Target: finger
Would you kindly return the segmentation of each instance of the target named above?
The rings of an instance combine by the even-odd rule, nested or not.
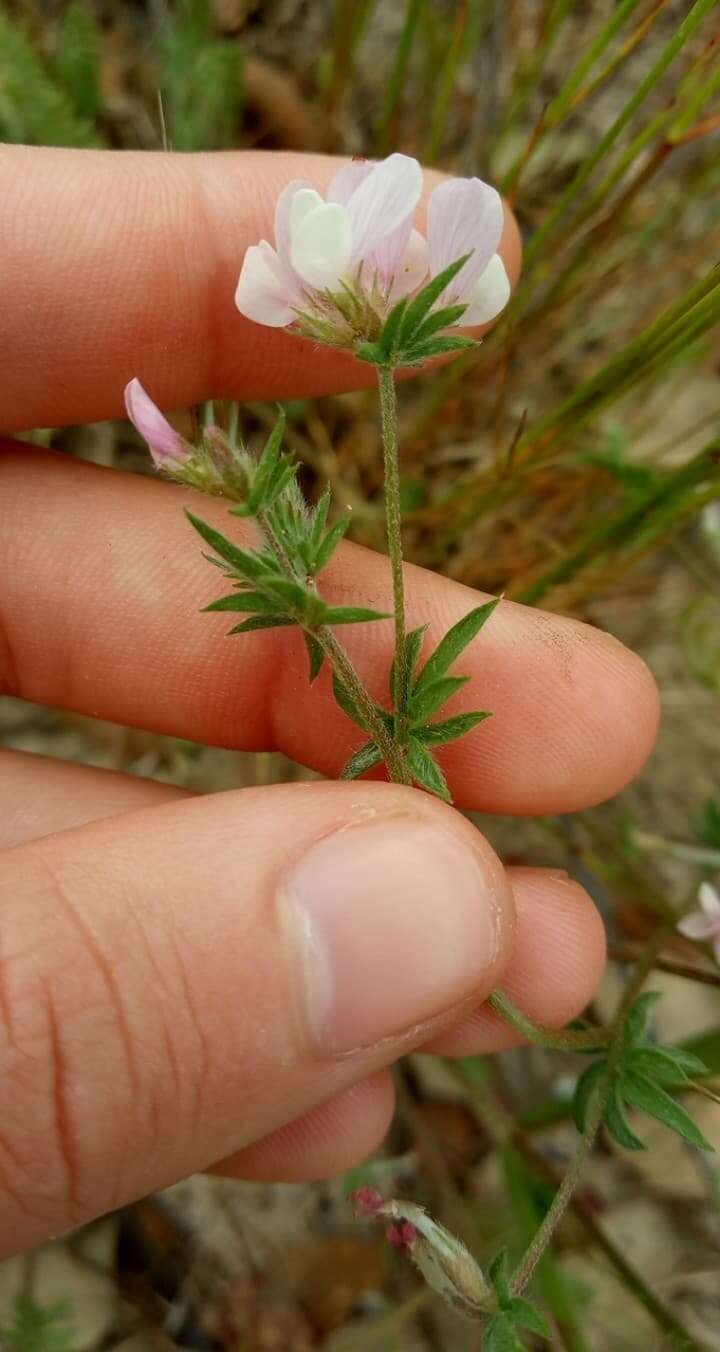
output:
[[[545,869],[515,867],[507,870],[515,899],[517,922],[511,955],[502,980],[502,990],[533,1022],[559,1029],[583,1011],[597,990],[605,963],[606,939],[601,918],[586,890],[568,876]],[[470,1016],[422,1049],[449,1056],[477,1055],[518,1045],[524,1040],[486,1005],[477,1007]]]
[[[255,750],[274,747],[322,772],[335,775],[359,742],[356,730],[334,703],[327,671],[311,687],[306,679],[307,659],[300,635],[284,629],[227,638],[227,617],[198,612],[223,589],[216,571],[208,566],[181,509],[187,503],[240,540],[243,532],[220,504],[159,482],[108,471],[50,454],[9,448],[0,459],[0,485],[4,514],[0,550],[0,632],[0,686],[26,698],[198,741]],[[657,691],[646,666],[613,639],[581,623],[504,601],[457,667],[472,679],[446,710],[488,708],[494,716],[440,755],[459,803],[489,811],[542,813],[583,808],[616,792],[637,772],[652,747],[658,720]],[[322,577],[322,594],[339,602],[362,602],[382,610],[392,609],[387,559],[349,544],[341,548]],[[408,623],[430,625],[425,650],[482,598],[472,590],[413,567],[407,567]],[[342,638],[374,695],[387,705],[393,626],[379,622],[345,627]]]
[[[263,238],[271,238],[274,207],[279,190],[292,179],[305,178],[324,190],[341,162],[326,156],[251,152],[216,155],[177,155],[124,151],[120,153],[6,146],[0,149],[0,197],[2,201],[3,323],[0,333],[0,426],[7,430],[96,420],[121,414],[123,387],[137,374],[161,407],[180,407],[208,397],[269,398],[315,394],[360,387],[375,379],[371,369],[342,354],[253,323],[238,315],[233,298],[245,250]],[[512,281],[519,271],[520,246],[517,227],[508,211],[501,251]],[[439,176],[426,174],[428,191]]]
[[[186,792],[174,786],[105,769],[77,765],[52,758],[0,748],[0,851],[47,834],[65,830],[107,817],[184,798]]]
[[[423,794],[391,785],[305,785],[243,791],[169,804],[104,820],[17,847],[0,857],[0,903],[3,915],[0,998],[0,1072],[5,1090],[0,1135],[0,1246],[20,1249],[243,1149],[374,1073],[482,1000],[500,978],[508,954],[514,919],[511,889],[493,852],[466,819]]]
[[[332,1099],[245,1149],[212,1167],[211,1172],[225,1176],[258,1181],[310,1181],[332,1177],[360,1164],[379,1147],[391,1124],[395,1100],[392,1078],[387,1072],[381,1072],[335,1095]]]

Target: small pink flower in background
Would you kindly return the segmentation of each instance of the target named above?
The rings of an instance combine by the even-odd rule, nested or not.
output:
[[[677,925],[678,931],[686,937],[698,941],[711,941],[716,960],[720,964],[720,892],[708,882],[704,882],[699,888],[698,895],[699,907],[685,916]]]
[[[133,378],[126,387],[124,397],[128,417],[149,446],[156,467],[166,471],[176,469],[186,461],[190,452],[189,448],[181,436],[170,424],[154,403],[137,378]]]
[[[504,216],[501,198],[495,189],[476,178],[452,180],[437,187],[429,198],[427,232],[431,275],[435,276],[465,254],[471,255],[438,300],[438,307],[462,303],[468,307],[459,322],[464,326],[485,323],[496,317],[506,305],[510,295],[510,284],[502,260],[497,252],[502,233]]]
[[[375,338],[384,319],[396,301],[415,292],[425,281],[469,253],[468,260],[433,308],[463,303],[468,308],[458,322],[464,326],[485,323],[497,316],[510,298],[510,283],[497,250],[503,229],[503,207],[498,192],[478,179],[455,179],[436,187],[429,199],[427,240],[413,227],[414,214],[422,192],[422,170],[416,159],[396,153],[381,162],[353,161],[335,174],[324,199],[307,181],[292,181],[280,194],[275,208],[275,248],[265,239],[245,253],[235,299],[241,314],[270,328],[296,326],[300,335],[351,348],[357,339]]]
[[[290,183],[279,195],[275,215],[275,249],[266,240],[246,251],[236,293],[236,306],[245,316],[269,327],[285,327],[297,320],[297,311],[312,305],[312,292],[338,291],[362,273],[375,275],[387,292],[404,284],[412,290],[425,275],[427,268],[419,238],[412,238],[412,217],[422,190],[422,173],[418,162],[409,157],[396,153],[381,163],[353,162],[338,172],[329,186],[326,200],[308,183],[299,180]]]

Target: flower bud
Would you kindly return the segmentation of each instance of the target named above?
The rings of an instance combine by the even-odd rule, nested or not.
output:
[[[148,445],[157,468],[168,471],[176,471],[188,458],[191,452],[189,447],[180,435],[170,424],[151,399],[137,378],[133,378],[126,387],[124,394],[126,410],[129,418]]]
[[[399,1199],[384,1200],[375,1189],[365,1187],[352,1194],[350,1200],[354,1203],[356,1216],[389,1220],[386,1237],[393,1246],[408,1253],[429,1286],[467,1318],[482,1318],[497,1307],[497,1298],[479,1266],[462,1241],[432,1219],[422,1206]]]

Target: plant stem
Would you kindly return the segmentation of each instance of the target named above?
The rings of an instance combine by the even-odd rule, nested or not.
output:
[[[328,626],[323,625],[311,632],[321,645],[336,675],[352,696],[365,721],[367,730],[377,744],[383,756],[390,778],[395,782],[407,782],[404,758],[377,713],[375,705],[353,665],[349,656]],[[257,518],[258,524],[288,576],[293,580],[297,580],[296,570],[281,538],[278,534],[268,513],[259,511]]]
[[[573,1051],[606,1046],[609,1036],[609,1028],[597,1026],[579,1030],[571,1029],[553,1030],[535,1023],[516,1007],[501,990],[491,992],[488,1002],[497,1013],[529,1042],[551,1049]]]
[[[659,927],[646,946],[633,977],[627,988],[611,1025],[611,1035],[605,1072],[598,1085],[589,1108],[586,1126],[579,1146],[569,1165],[549,1208],[512,1279],[513,1294],[521,1294],[532,1278],[543,1253],[574,1194],[583,1167],[592,1150],[602,1122],[617,1067],[622,1055],[624,1023],[627,1012],[635,999],[665,942],[670,926],[665,923]]]
[[[379,367],[378,372],[384,464],[386,528],[388,551],[391,566],[395,631],[395,656],[393,700],[396,719],[396,739],[404,763],[407,738],[408,673],[405,668],[405,648],[406,634],[399,462],[397,424],[397,404],[393,370],[386,367]],[[411,783],[411,777],[406,767],[402,782]]]

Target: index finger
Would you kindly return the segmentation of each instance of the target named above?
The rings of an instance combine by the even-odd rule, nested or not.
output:
[[[292,179],[307,179],[324,189],[339,166],[334,157],[250,151],[195,155],[8,147],[0,149],[0,249],[3,260],[3,322],[0,334],[0,427],[7,431],[102,419],[122,414],[122,389],[138,373],[163,408],[185,406],[209,397],[270,398],[321,394],[359,387],[373,380],[373,371],[349,356],[246,321],[235,309],[233,296],[245,249],[263,237],[271,237],[274,206],[279,190]],[[512,283],[520,270],[520,242],[514,219],[508,210],[500,250]],[[439,176],[425,174],[426,195]]]

